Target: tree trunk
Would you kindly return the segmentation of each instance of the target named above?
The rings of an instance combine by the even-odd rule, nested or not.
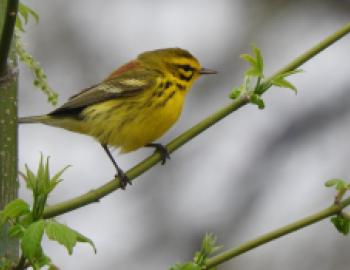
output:
[[[13,33],[13,22],[17,9],[17,5],[13,6],[13,0],[0,0],[0,58],[6,56],[11,55],[11,61],[5,60],[5,65],[0,66],[0,210],[10,201],[16,198],[18,193],[17,170],[17,88],[18,86],[17,61],[15,61],[15,54],[9,54],[9,44],[11,44]],[[7,229],[5,225],[0,230],[0,257],[5,256],[11,258],[18,258],[18,242],[8,237],[6,233]]]

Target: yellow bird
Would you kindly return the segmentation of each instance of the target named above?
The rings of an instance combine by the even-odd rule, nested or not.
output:
[[[60,107],[45,115],[20,118],[18,123],[40,123],[92,136],[101,144],[115,167],[121,183],[123,190],[129,181],[123,170],[119,167],[109,151],[108,146],[119,148],[123,154],[145,146],[154,147],[160,152],[162,158],[162,164],[164,164],[169,155],[165,146],[153,142],[164,134],[178,119],[182,110],[186,95],[191,88],[194,82],[200,75],[217,73],[213,70],[202,68],[198,60],[189,51],[179,48],[167,48],[142,53],[135,59],[122,66],[111,74],[103,81],[76,94]]]

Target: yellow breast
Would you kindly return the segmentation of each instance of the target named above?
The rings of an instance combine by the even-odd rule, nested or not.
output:
[[[144,146],[149,143],[154,141],[163,135],[177,120],[181,113],[187,89],[174,82],[162,82],[167,85],[163,88],[156,88],[143,94],[132,97],[114,99],[94,105],[88,107],[83,113],[85,120],[89,127],[86,133],[96,138],[99,142],[113,146],[121,149],[121,152],[129,152]]]

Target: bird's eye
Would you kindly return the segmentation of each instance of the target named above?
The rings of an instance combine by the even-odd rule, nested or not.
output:
[[[189,71],[193,69],[189,66],[189,65],[185,65],[182,67],[184,71]]]

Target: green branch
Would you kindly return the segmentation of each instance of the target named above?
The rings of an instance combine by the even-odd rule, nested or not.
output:
[[[5,14],[5,18],[0,39],[0,77],[6,74],[7,64],[7,60],[9,55],[11,44],[13,37],[14,29],[18,7],[18,0],[9,0],[8,2],[7,0],[7,5]]]
[[[350,204],[350,197],[341,202],[325,209],[319,212],[292,223],[263,235],[247,242],[242,244],[239,246],[230,250],[220,254],[208,260],[204,269],[210,269],[231,259],[246,252],[264,244],[298,230],[305,227],[313,224],[319,221],[334,215],[338,214],[344,208]]]
[[[188,130],[171,141],[167,146],[169,152],[173,152],[184,144],[234,111],[235,111],[250,102],[250,94],[244,94],[225,107],[224,107],[200,122]],[[97,201],[106,195],[121,187],[120,186],[119,179],[114,179],[98,188],[80,196],[52,206],[47,207],[44,212],[44,217],[48,218],[59,215]],[[288,71],[291,71],[298,67],[329,46],[345,35],[350,32],[350,23],[348,23],[339,30],[322,41],[315,46],[304,53],[270,77],[265,82],[267,83],[271,80]],[[132,180],[155,165],[160,159],[160,155],[155,153],[138,164],[127,172],[127,176]]]

